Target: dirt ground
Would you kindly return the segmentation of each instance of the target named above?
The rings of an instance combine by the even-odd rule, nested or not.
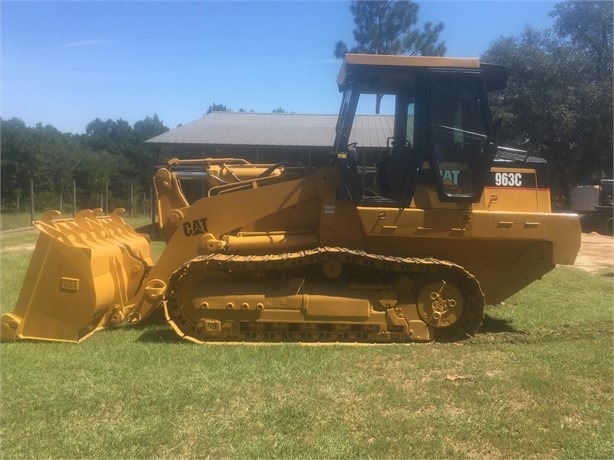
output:
[[[583,270],[593,273],[610,273],[614,272],[614,237],[610,236],[606,236],[593,232],[588,234],[583,232],[582,237],[580,250],[575,262],[574,266]]]

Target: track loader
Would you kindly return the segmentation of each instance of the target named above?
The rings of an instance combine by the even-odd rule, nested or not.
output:
[[[337,80],[342,98],[330,164],[316,167],[289,161],[273,164],[251,164],[241,159],[172,160],[154,175],[160,231],[168,246],[154,264],[148,239],[123,222],[119,212],[103,217],[98,210],[83,210],[73,219],[62,219],[53,211],[34,223],[41,233],[14,312],[1,316],[1,340],[26,339],[79,342],[101,328],[140,322],[160,306],[170,326],[183,338],[195,342],[232,340],[359,341],[387,342],[457,340],[475,335],[482,322],[484,305],[499,303],[560,264],[573,264],[581,242],[578,215],[551,213],[547,163],[522,151],[496,146],[486,93],[505,88],[507,69],[470,59],[347,54]],[[359,156],[349,137],[361,94],[389,95],[394,98],[394,129],[385,152]],[[189,195],[195,183],[204,193]]]

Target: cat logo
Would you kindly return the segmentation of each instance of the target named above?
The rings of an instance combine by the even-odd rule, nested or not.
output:
[[[206,221],[208,220],[205,218],[199,218],[201,219],[196,219],[191,222],[184,222],[183,227],[184,233],[186,237],[203,234],[208,231]]]
[[[458,180],[460,172],[459,170],[440,170],[441,174],[444,184],[446,183],[450,184],[457,185],[459,184]]]

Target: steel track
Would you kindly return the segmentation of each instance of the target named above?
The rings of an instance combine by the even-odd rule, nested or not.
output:
[[[214,335],[208,333],[204,324],[211,313],[203,309],[201,318],[195,318],[193,312],[187,315],[184,308],[192,302],[189,293],[183,292],[186,284],[215,283],[206,273],[223,273],[232,278],[262,279],[271,273],[282,275],[287,272],[303,273],[305,277],[313,277],[313,270],[332,260],[368,276],[387,274],[391,277],[405,275],[415,281],[416,285],[424,285],[426,280],[446,280],[443,284],[452,283],[463,297],[463,314],[452,326],[439,327],[422,312],[422,320],[434,330],[433,339],[446,341],[462,339],[474,335],[482,322],[484,303],[484,298],[477,280],[460,266],[450,262],[431,258],[414,258],[390,256],[369,253],[364,251],[337,247],[321,247],[302,251],[264,255],[242,255],[218,253],[197,257],[187,262],[171,276],[163,301],[166,317],[178,334],[194,342],[231,340],[236,341],[333,341],[404,342],[412,340],[412,335],[393,325],[360,324],[356,321],[321,321],[263,322],[259,320],[257,312],[245,311],[238,306],[231,312],[225,312],[226,327]],[[399,307],[393,309],[402,317]]]

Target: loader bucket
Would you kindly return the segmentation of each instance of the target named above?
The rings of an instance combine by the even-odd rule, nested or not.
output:
[[[50,211],[40,220],[33,223],[40,232],[14,312],[0,316],[0,340],[5,341],[24,339],[75,342],[81,341],[97,330],[118,324],[126,320],[134,303],[130,300],[136,295],[143,279],[153,264],[148,237],[139,234],[120,217],[124,209],[115,210],[110,216],[102,216],[102,209],[80,211],[73,219],[53,219],[61,214],[57,211]]]

